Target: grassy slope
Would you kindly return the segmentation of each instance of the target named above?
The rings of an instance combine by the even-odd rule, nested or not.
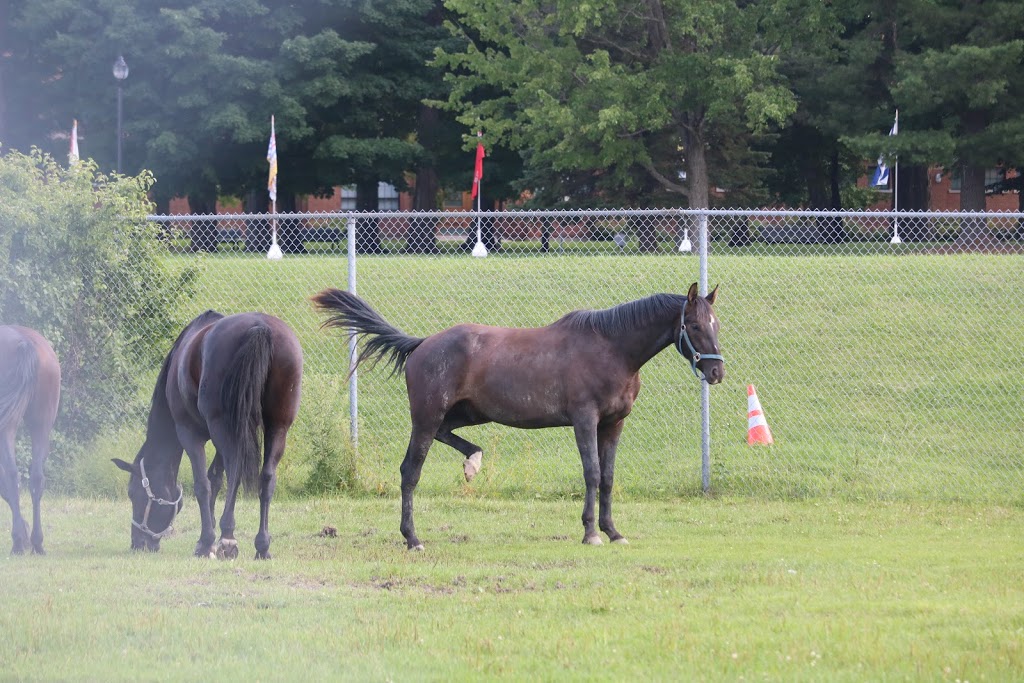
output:
[[[712,482],[718,491],[789,497],[831,495],[888,499],[985,499],[998,502],[1024,503],[1024,459],[1019,448],[1019,380],[1024,353],[1023,260],[1012,256],[872,255],[841,257],[715,256],[710,281],[722,284],[719,306],[728,375],[723,385],[712,388]],[[600,255],[473,259],[417,257],[359,258],[358,291],[389,320],[411,334],[426,335],[463,320],[505,325],[542,325],[575,308],[608,306],[659,291],[683,291],[698,275],[693,257]],[[307,354],[303,412],[282,475],[284,493],[297,488],[308,474],[308,420],[330,416],[339,442],[347,431],[347,390],[343,381],[348,345],[340,335],[320,331],[307,297],[326,286],[344,287],[348,279],[344,257],[291,257],[275,264],[251,255],[206,258],[193,313],[210,306],[229,312],[258,309],[284,316],[298,332]],[[619,451],[617,484],[626,494],[645,497],[697,492],[699,485],[699,389],[686,364],[669,349],[643,369],[644,388],[626,428]],[[463,488],[457,453],[437,444],[424,471],[423,491],[554,497],[579,491],[579,462],[569,430],[516,431],[494,425],[465,429],[463,435],[485,447],[485,469],[470,491]],[[360,375],[360,479],[367,490],[394,491],[409,429],[403,381],[374,370]],[[769,450],[746,447],[746,384],[755,384],[778,443]]]
[[[1024,551],[1018,541],[1024,510],[947,504],[770,502],[736,499],[641,502],[618,505],[617,524],[633,540],[630,546],[583,547],[576,502],[480,501],[430,497],[419,500],[418,519],[427,552],[406,553],[396,530],[398,506],[394,500],[309,499],[274,504],[274,561],[260,564],[251,559],[257,504],[250,498],[239,503],[239,531],[244,557],[231,563],[191,559],[198,515],[191,503],[181,515],[179,531],[157,555],[128,553],[127,505],[123,502],[47,499],[48,556],[0,559],[4,609],[0,611],[0,657],[6,678],[21,680],[195,680],[215,675],[218,680],[344,680],[476,679],[751,680],[1014,680],[1024,671]],[[325,524],[338,528],[336,539],[318,536]]]

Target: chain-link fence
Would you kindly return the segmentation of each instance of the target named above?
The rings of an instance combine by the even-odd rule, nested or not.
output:
[[[710,390],[710,482],[713,491],[760,495],[1024,501],[1021,400],[1024,365],[1024,214],[842,213],[653,210],[450,213],[353,213],[152,217],[165,227],[170,267],[199,267],[191,315],[212,307],[227,313],[258,309],[284,318],[299,333],[306,355],[303,410],[349,418],[348,342],[340,333],[323,331],[308,298],[325,287],[348,288],[352,276],[359,294],[387,319],[408,334],[426,336],[463,321],[503,326],[545,326],[573,309],[604,308],[659,292],[684,293],[706,263],[710,286],[720,286],[717,306],[727,379]],[[643,387],[620,442],[616,484],[627,495],[673,495],[701,490],[701,390],[687,363],[669,348],[642,369]],[[528,431],[488,425],[464,429],[466,437],[484,447],[484,468],[472,487],[512,495],[580,495],[581,465],[570,428]],[[358,373],[358,468],[395,487],[410,431],[404,381],[380,369]],[[462,455],[435,442],[420,487],[448,491],[462,486]],[[776,444],[747,446],[747,384],[755,385]],[[350,219],[353,231],[354,273],[348,257]],[[265,256],[276,242],[284,257],[272,261]]]

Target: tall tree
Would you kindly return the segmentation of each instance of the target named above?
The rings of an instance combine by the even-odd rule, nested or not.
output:
[[[443,53],[438,61],[449,70],[453,89],[449,102],[468,126],[482,125],[487,133],[516,149],[531,149],[530,160],[562,173],[593,172],[606,182],[628,188],[657,187],[687,196],[690,208],[709,207],[710,179],[708,148],[710,136],[739,120],[743,131],[761,132],[785,120],[795,107],[793,96],[778,75],[776,54],[787,42],[792,25],[784,9],[813,11],[814,3],[711,0],[646,0],[640,3],[615,0],[582,6],[575,2],[535,0],[510,4],[496,0],[448,0],[447,5],[459,15],[452,27],[471,42],[463,53]],[[476,90],[487,87],[501,88],[501,96],[475,102]]]
[[[898,43],[902,51],[896,57],[896,79],[892,94],[901,112],[929,126],[917,132],[921,143],[947,152],[946,162],[954,164],[961,175],[960,209],[967,211],[985,210],[985,171],[1009,158],[1024,158],[1024,74],[1024,4],[1016,0],[989,0],[982,2],[958,0],[911,0],[900,7],[906,12]],[[995,237],[984,220],[965,220],[957,239],[958,246],[969,248],[990,247]]]

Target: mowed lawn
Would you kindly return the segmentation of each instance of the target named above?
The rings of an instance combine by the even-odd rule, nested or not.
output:
[[[417,499],[417,522],[426,552],[407,552],[397,531],[399,502],[393,496],[278,500],[272,509],[273,561],[251,560],[258,504],[248,497],[238,505],[242,558],[231,562],[192,559],[198,516],[191,498],[159,555],[130,553],[128,501],[48,497],[43,508],[49,555],[0,559],[0,678],[7,680],[358,680],[664,680],[1011,681],[1024,677],[1024,511],[1019,507],[813,500],[791,502],[699,498],[620,502],[615,521],[631,540],[629,545],[582,546],[579,500],[499,500],[426,495]],[[10,517],[2,515],[5,539]]]

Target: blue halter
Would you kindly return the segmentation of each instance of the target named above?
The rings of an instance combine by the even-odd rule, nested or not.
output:
[[[684,341],[691,354],[691,368],[696,378],[702,381],[707,381],[702,371],[698,370],[697,364],[700,360],[705,359],[721,360],[724,364],[724,356],[717,354],[702,354],[696,351],[686,331],[685,316],[687,301],[684,301],[681,316],[679,337],[676,342],[676,347],[678,352],[685,357],[682,345]]]

